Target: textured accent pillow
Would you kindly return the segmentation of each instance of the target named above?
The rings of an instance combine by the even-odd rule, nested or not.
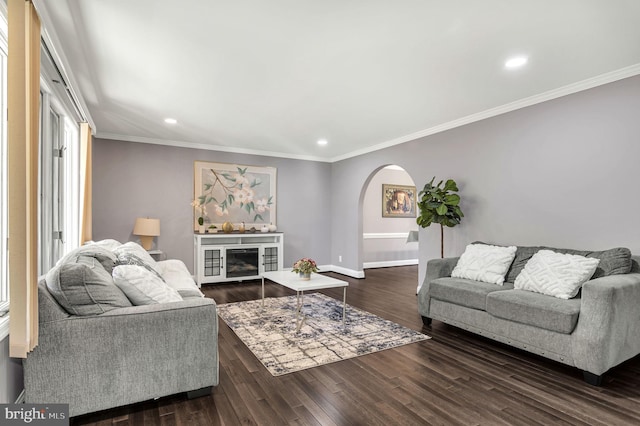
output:
[[[142,267],[146,269],[153,274],[159,279],[164,282],[165,282],[163,277],[159,271],[143,260],[136,255],[131,253],[123,253],[118,256],[116,263],[116,267],[122,265],[133,265]]]
[[[501,285],[503,284],[505,275],[515,256],[516,246],[505,247],[480,244],[469,244],[455,266],[450,277],[462,278]]]
[[[145,267],[149,271],[154,273],[160,280],[165,281],[155,260],[149,255],[147,251],[138,244],[134,242],[127,242],[114,250],[114,252],[117,257],[116,265],[136,265]]]
[[[146,263],[158,272],[156,262],[147,251],[143,247],[138,244],[134,242],[128,242],[121,245],[114,250],[114,252],[118,257],[123,254],[131,254],[135,255]]]
[[[563,299],[569,299],[575,297],[583,284],[592,277],[600,261],[599,259],[570,254],[557,253],[550,250],[539,250],[530,259],[515,280],[514,288],[540,293]]]
[[[106,271],[97,258],[90,256],[84,256],[80,255],[51,269],[45,276],[46,287],[59,304],[69,313],[73,315],[98,315],[117,308],[132,306],[125,295],[114,283],[110,273]]]
[[[541,250],[550,250],[558,253],[578,255],[586,257],[599,259],[600,261],[593,278],[597,278],[617,274],[625,274],[630,272],[632,263],[630,249],[621,247],[600,251],[587,251],[539,246],[517,246],[516,256],[506,276],[505,280],[509,282],[514,282],[517,277],[534,254]]]
[[[155,275],[144,267],[135,265],[119,265],[114,268],[113,273],[113,279],[115,283],[126,295],[134,305],[144,305],[171,302],[179,301],[183,300],[177,291],[169,286]]]

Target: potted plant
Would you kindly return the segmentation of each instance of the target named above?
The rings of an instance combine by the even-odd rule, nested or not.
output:
[[[453,179],[448,179],[442,188],[443,181],[441,180],[437,185],[433,185],[435,178],[434,176],[431,181],[425,185],[422,191],[418,194],[419,200],[417,204],[419,208],[420,213],[416,220],[417,224],[424,228],[428,227],[433,223],[440,224],[441,236],[441,257],[444,258],[444,247],[443,230],[444,226],[453,227],[459,224],[464,215],[459,206],[460,200],[460,196],[454,193],[459,190],[456,183]]]
[[[299,273],[301,280],[309,280],[312,272],[318,272],[317,264],[313,259],[307,258],[302,258],[294,263],[293,267],[292,272]]]

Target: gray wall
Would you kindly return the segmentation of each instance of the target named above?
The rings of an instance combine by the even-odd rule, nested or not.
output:
[[[400,238],[367,238],[365,234],[372,233],[378,234],[393,233],[407,233],[411,230],[419,229],[415,218],[391,218],[382,216],[382,184],[389,184],[415,186],[414,182],[406,171],[382,168],[372,177],[366,189],[363,201],[363,231],[365,235],[363,242],[363,263],[376,262],[403,261],[418,258],[418,243],[406,244],[406,237]]]
[[[331,166],[326,163],[248,155],[100,139],[95,138],[93,149],[93,240],[112,238],[122,241],[136,241],[137,237],[132,234],[135,217],[147,216],[159,218],[161,222],[161,235],[156,238],[157,245],[168,257],[183,260],[193,274],[193,210],[190,204],[193,199],[193,161],[200,160],[258,166],[277,167],[277,221],[278,231],[284,232],[284,267],[290,267],[296,259],[302,256],[312,257],[320,264],[328,264],[330,259],[330,236],[328,231],[331,227],[330,202],[330,190],[329,186]]]
[[[376,172],[385,165],[396,164],[404,168],[420,189],[432,176],[455,179],[459,185],[465,217],[459,227],[445,229],[445,256],[459,255],[470,241],[481,240],[503,244],[535,244],[590,249],[625,246],[640,254],[640,231],[635,218],[640,205],[636,182],[640,181],[640,144],[637,140],[640,133],[640,75],[368,154],[330,164],[96,139],[94,150],[94,238],[134,239],[131,233],[135,217],[148,215],[161,218],[163,228],[158,244],[169,256],[181,259],[192,269],[191,206],[194,159],[278,167],[278,228],[285,233],[285,264],[290,264],[301,255],[315,256],[321,264],[331,264],[353,271],[362,271],[363,204],[367,186]],[[420,281],[424,275],[426,259],[439,257],[439,228],[432,227],[420,232]]]
[[[0,403],[14,403],[23,389],[23,377],[21,359],[9,358],[9,336],[0,341]]]
[[[602,249],[618,246],[627,246],[636,254],[640,253],[640,229],[637,218],[640,213],[640,198],[638,187],[640,180],[640,118],[640,75],[630,78],[522,109],[399,145],[332,164],[331,183],[333,225],[331,244],[332,259],[335,263],[338,255],[343,255],[343,267],[359,270],[362,263],[359,235],[362,231],[362,208],[363,190],[374,172],[384,165],[396,164],[404,168],[420,188],[433,177],[455,179],[459,185],[465,219],[457,228],[445,228],[445,256],[460,255],[468,243],[479,240],[503,244],[533,245],[537,244],[584,249]],[[433,226],[420,232],[420,281],[424,275],[427,259],[439,257],[439,229]]]

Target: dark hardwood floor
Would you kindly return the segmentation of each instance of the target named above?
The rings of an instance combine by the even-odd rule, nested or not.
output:
[[[423,327],[416,305],[417,266],[366,270],[367,279],[353,279],[336,274],[327,274],[349,281],[348,303],[434,337],[429,340],[273,378],[222,320],[219,333],[220,383],[209,396],[188,400],[182,394],[75,418],[72,423],[78,425],[289,425],[428,425],[627,425],[640,425],[640,356],[611,370],[606,376],[604,387],[593,387],[583,382],[581,371],[512,348],[435,321],[431,327]],[[220,304],[259,298],[260,282],[204,286],[204,292]],[[294,292],[269,282],[266,286],[266,296],[285,296]],[[341,298],[341,289],[322,291],[332,297]]]

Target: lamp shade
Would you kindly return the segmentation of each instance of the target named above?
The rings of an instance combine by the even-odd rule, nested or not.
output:
[[[406,243],[414,242],[418,242],[419,240],[419,231],[409,231]]]
[[[137,218],[135,222],[133,233],[134,235],[147,236],[160,236],[160,220],[151,218]]]

